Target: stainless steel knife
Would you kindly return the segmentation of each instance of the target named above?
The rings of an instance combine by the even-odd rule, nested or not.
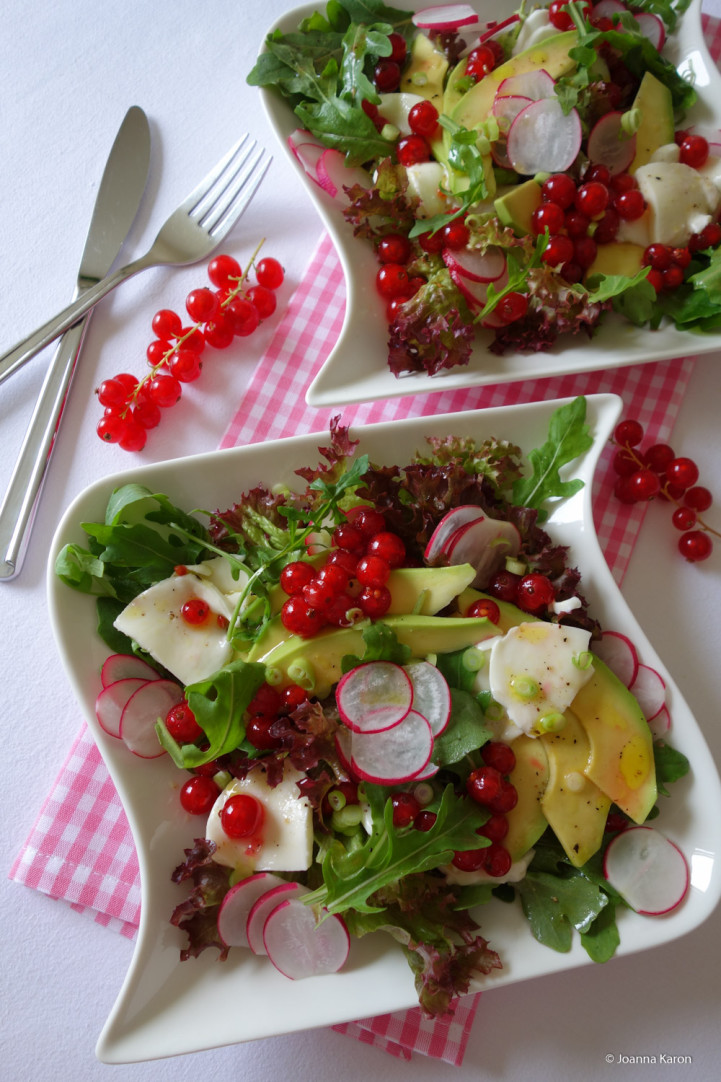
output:
[[[55,443],[60,422],[90,314],[85,316],[70,328],[61,339],[47,372],[0,511],[0,581],[11,580],[20,571],[46,471]],[[100,185],[80,265],[74,299],[108,274],[120,251],[138,211],[147,182],[150,162],[150,132],[147,117],[141,108],[134,106],[128,110],[111,149]]]

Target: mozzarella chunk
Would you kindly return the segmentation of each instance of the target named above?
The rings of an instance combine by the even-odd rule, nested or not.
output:
[[[233,568],[229,560],[221,556],[210,559],[194,565],[188,565],[188,570],[211,583],[222,593],[230,597],[237,596],[248,581],[249,575],[245,569],[238,567],[238,578],[234,577]]]
[[[668,161],[659,161],[640,166],[635,175],[641,192],[650,210],[650,240],[654,242],[675,246],[685,245],[692,233],[701,231],[721,206],[721,195],[712,178],[680,162]]]
[[[446,170],[440,162],[430,161],[407,166],[406,171],[408,183],[408,192],[410,196],[415,196],[419,201],[418,213],[419,217],[430,217],[448,210],[447,196],[442,189],[447,183]]]
[[[517,55],[538,44],[547,38],[557,35],[559,31],[550,21],[548,9],[544,8],[539,8],[527,14],[512,50],[512,55]]]
[[[114,626],[146,650],[185,685],[207,678],[228,663],[234,654],[232,648],[226,637],[225,628],[218,625],[218,615],[228,620],[233,616],[233,607],[225,596],[211,583],[192,573],[174,575],[152,586],[134,598],[115,620]],[[182,606],[194,597],[206,601],[210,608],[210,617],[200,625],[190,625],[181,615]]]
[[[541,721],[545,716],[564,712],[592,675],[592,666],[580,667],[576,660],[589,649],[590,631],[538,621],[523,623],[510,629],[502,638],[493,640],[489,666],[490,688],[494,699],[504,707],[511,722],[528,735],[537,735],[545,729]]]
[[[206,829],[206,838],[217,845],[212,859],[224,865],[250,871],[295,872],[305,870],[311,865],[313,842],[312,808],[306,797],[301,796],[296,783],[305,775],[286,765],[282,781],[272,789],[268,783],[265,770],[262,766],[253,769],[245,778],[234,780],[222,791],[210,812]],[[265,814],[258,838],[234,839],[225,834],[221,824],[220,814],[225,803],[230,797],[239,794],[253,795],[263,806]]]

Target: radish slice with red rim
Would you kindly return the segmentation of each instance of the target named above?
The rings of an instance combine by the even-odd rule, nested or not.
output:
[[[335,732],[334,737],[335,749],[342,767],[351,777],[355,778],[355,772],[352,766],[351,757],[351,746],[352,734],[350,730],[344,726],[340,726]]]
[[[598,120],[590,132],[587,143],[587,152],[590,162],[605,165],[613,176],[626,171],[634,159],[636,150],[636,139],[635,134],[628,135],[624,132],[622,124],[623,112],[615,111],[606,114]]]
[[[614,15],[619,15],[623,14],[628,10],[626,5],[619,0],[601,0],[593,6],[593,14],[594,18],[613,18]]]
[[[344,921],[337,914],[325,915],[319,921],[314,910],[298,898],[290,898],[280,903],[266,919],[263,936],[265,949],[269,959],[280,972],[291,979],[299,979],[338,972],[347,960],[350,948],[350,937]]]
[[[665,42],[666,36],[666,31],[663,21],[655,14],[648,12],[635,14],[635,18],[640,32],[645,37],[653,44],[657,51],[661,51]]]
[[[426,546],[424,554],[425,559],[431,559],[441,553],[446,542],[457,528],[467,522],[483,517],[483,511],[476,505],[460,505],[450,511],[443,517],[434,530]]]
[[[417,12],[411,17],[414,25],[422,29],[427,29],[437,32],[457,30],[465,26],[478,24],[479,17],[476,11],[468,4],[453,4],[428,7]]]
[[[489,283],[475,281],[463,275],[460,271],[459,266],[455,263],[448,266],[449,273],[453,282],[471,308],[481,308],[486,304]]]
[[[103,687],[107,687],[111,684],[126,678],[140,678],[146,680],[154,680],[159,678],[159,672],[137,655],[116,653],[108,657],[102,665],[100,677]]]
[[[686,859],[678,846],[652,827],[641,825],[627,828],[614,837],[607,847],[604,858],[604,876],[610,884],[637,913],[645,915],[662,915],[678,907],[686,895],[689,884],[689,869]]]
[[[638,671],[639,661],[636,649],[628,637],[616,631],[604,631],[600,641],[592,643],[592,648],[597,657],[628,687],[632,684]]]
[[[427,719],[434,737],[440,735],[446,728],[449,722],[451,713],[451,694],[449,686],[445,678],[438,668],[426,661],[419,660],[411,662],[404,666],[412,685],[413,693],[412,708]]]
[[[313,141],[309,133],[297,129],[288,138],[288,143],[293,154],[309,178],[320,186],[317,171],[318,163],[326,148]]]
[[[164,720],[170,708],[184,699],[183,689],[173,681],[164,679],[146,682],[130,696],[121,714],[119,735],[131,752],[143,758],[156,758],[166,753],[159,743],[155,729],[156,721]]]
[[[359,185],[367,189],[370,185],[370,178],[368,173],[360,168],[351,168],[345,165],[345,157],[340,151],[333,148],[326,148],[321,155],[316,166],[317,181],[324,190],[334,198],[348,200],[344,188]]]
[[[247,943],[253,953],[264,956],[267,952],[264,944],[263,935],[266,921],[275,908],[290,897],[295,897],[309,892],[307,888],[294,881],[282,881],[278,885],[267,890],[253,903],[248,914],[246,924],[246,931]]]
[[[666,686],[663,677],[654,669],[644,664],[639,664],[636,676],[629,689],[637,700],[647,720],[652,720],[665,704],[666,692]]]
[[[339,681],[336,690],[336,701],[342,721],[355,733],[375,733],[387,730],[401,723],[410,710],[413,696],[413,690],[409,676],[400,665],[385,661],[374,661],[360,665],[346,673]]]
[[[544,69],[534,69],[529,71],[509,76],[500,82],[496,95],[496,100],[508,96],[524,96],[535,101],[550,97],[554,94],[555,82],[548,72]]]
[[[582,128],[580,118],[575,108],[565,114],[558,98],[552,97],[533,102],[520,112],[510,127],[507,140],[508,154],[515,170],[522,175],[533,175],[540,172],[564,172],[573,164],[580,150],[582,141]]]
[[[354,772],[362,780],[377,784],[396,784],[413,779],[428,766],[433,750],[433,737],[430,722],[422,715],[412,709],[400,724],[382,732],[374,733],[351,733],[351,764]]]
[[[483,588],[504,563],[507,556],[515,556],[519,551],[521,539],[517,529],[510,521],[481,517],[460,527],[453,533],[444,546],[443,550],[451,564],[456,565],[468,563],[477,570],[472,585],[478,588]]]
[[[503,275],[507,265],[505,255],[501,248],[494,246],[490,246],[484,251],[466,248],[459,250],[443,249],[442,254],[443,259],[449,269],[454,268],[460,276],[474,282],[497,282]]]
[[[102,729],[109,735],[120,739],[120,724],[123,711],[129,699],[141,686],[149,682],[146,678],[126,677],[104,687],[97,697],[95,705],[96,717]]]
[[[278,876],[266,871],[261,871],[242,880],[231,887],[222,900],[217,919],[218,933],[223,944],[228,947],[249,947],[247,925],[250,912],[256,902],[274,888],[287,883]]]
[[[668,733],[671,727],[671,719],[669,709],[665,704],[653,718],[648,721],[649,727],[654,740],[659,739]]]
[[[492,113],[497,119],[507,121],[509,126],[521,110],[531,103],[533,99],[529,96],[516,95],[500,96],[496,96],[492,108]]]

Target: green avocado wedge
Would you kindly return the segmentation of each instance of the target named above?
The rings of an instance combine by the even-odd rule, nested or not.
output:
[[[522,735],[514,740],[512,746],[516,759],[515,765],[508,778],[517,790],[518,801],[514,808],[507,812],[508,832],[502,843],[514,862],[523,857],[535,844],[549,826],[541,802],[549,779],[549,766],[545,748],[541,740]]]
[[[657,793],[652,735],[645,717],[636,699],[621,681],[600,659],[593,655],[593,674],[574,699],[570,708],[581,724],[589,742],[588,758],[583,774],[636,823],[643,823],[655,804]],[[519,624],[538,619],[508,603],[494,599],[500,610],[499,630],[504,632]],[[465,612],[474,601],[488,596],[470,588],[462,592],[458,600],[459,612]]]

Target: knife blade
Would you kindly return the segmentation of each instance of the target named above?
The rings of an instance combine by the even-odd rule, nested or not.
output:
[[[0,510],[0,581],[8,581],[16,576],[21,568],[39,499],[41,488],[54,447],[65,404],[91,313],[89,312],[66,332],[60,340],[48,369]],[[73,300],[108,273],[120,252],[138,211],[147,182],[150,163],[150,131],[146,114],[137,106],[132,106],[124,118],[111,149],[100,184],[80,264]]]

